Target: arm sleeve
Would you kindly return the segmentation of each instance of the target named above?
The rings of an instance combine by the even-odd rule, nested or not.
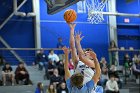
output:
[[[95,81],[91,80],[90,81],[86,83],[86,84],[89,89],[93,89],[94,87],[94,82]]]
[[[119,90],[117,82],[115,80],[115,89],[118,90]]]
[[[70,82],[70,78],[66,80],[66,84],[69,91],[70,92],[72,87]]]

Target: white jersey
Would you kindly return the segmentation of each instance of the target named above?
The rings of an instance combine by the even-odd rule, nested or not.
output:
[[[84,79],[83,84],[85,84],[89,81],[91,80],[94,75],[95,71],[91,68],[83,63],[84,62],[79,61],[75,69],[75,72],[73,73],[80,73],[84,74]]]

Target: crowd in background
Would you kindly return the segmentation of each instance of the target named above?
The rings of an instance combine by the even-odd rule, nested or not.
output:
[[[105,57],[101,57],[100,62],[100,66],[102,73],[100,79],[98,83],[99,85],[103,86],[106,93],[119,93],[119,89],[121,89],[123,84],[124,84],[125,80],[124,78],[130,78],[130,75],[134,75],[137,83],[138,80],[140,75],[140,54],[134,54],[133,58],[132,56],[131,58],[127,52],[124,56],[123,63],[123,67],[120,71],[120,69],[116,63],[117,62],[118,62],[116,58],[116,53],[115,51],[110,53],[112,53],[111,61],[112,61],[110,65],[109,62],[107,62]],[[50,80],[50,83],[45,93],[68,93],[68,88],[67,90],[66,84],[64,78],[65,73],[64,70],[64,55],[62,50],[59,50],[56,54],[53,49],[49,51],[49,54],[46,54],[43,49],[39,49],[41,50],[37,51],[35,59],[35,65],[39,66],[38,67],[38,70],[43,70],[44,68],[45,72],[44,75],[46,79]],[[2,69],[2,77],[3,85],[6,85],[6,81],[9,80],[10,80],[11,84],[14,85],[16,81],[16,84],[23,84],[28,85],[30,82],[30,76],[26,68],[25,67],[23,62],[20,62],[15,71],[14,73],[13,70],[9,63],[6,63],[4,67]],[[39,82],[35,91],[35,93],[43,93],[44,89],[43,88],[43,84],[40,82]],[[73,59],[69,59],[69,69],[71,74],[75,73],[74,72],[74,66],[72,60]],[[61,49],[64,45],[62,42],[62,38],[58,38],[58,42],[57,47]],[[114,41],[112,41],[110,47],[112,49],[118,48],[117,47]],[[121,72],[123,76],[120,75]]]

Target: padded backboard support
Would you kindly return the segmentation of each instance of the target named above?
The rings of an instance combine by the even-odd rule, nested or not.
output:
[[[64,3],[58,5],[56,4],[52,4],[52,1],[56,1],[58,0],[45,0],[45,1],[47,4],[47,13],[50,14],[54,14],[72,5],[78,2],[79,1],[83,1],[81,0],[64,0]],[[59,2],[59,0],[57,1]],[[60,1],[61,1],[62,0],[60,0]]]

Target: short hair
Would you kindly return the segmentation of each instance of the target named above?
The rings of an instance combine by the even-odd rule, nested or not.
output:
[[[20,63],[19,61],[19,65],[22,64],[23,64],[25,63],[21,61]]]
[[[85,51],[94,51],[90,48],[86,48]]]
[[[5,65],[11,65],[9,63],[5,63]]]
[[[79,87],[83,85],[84,77],[82,73],[76,73],[78,74],[73,74],[70,79],[71,81],[71,85],[77,87]]]
[[[115,75],[113,73],[108,77],[110,78],[114,77],[115,79]]]

